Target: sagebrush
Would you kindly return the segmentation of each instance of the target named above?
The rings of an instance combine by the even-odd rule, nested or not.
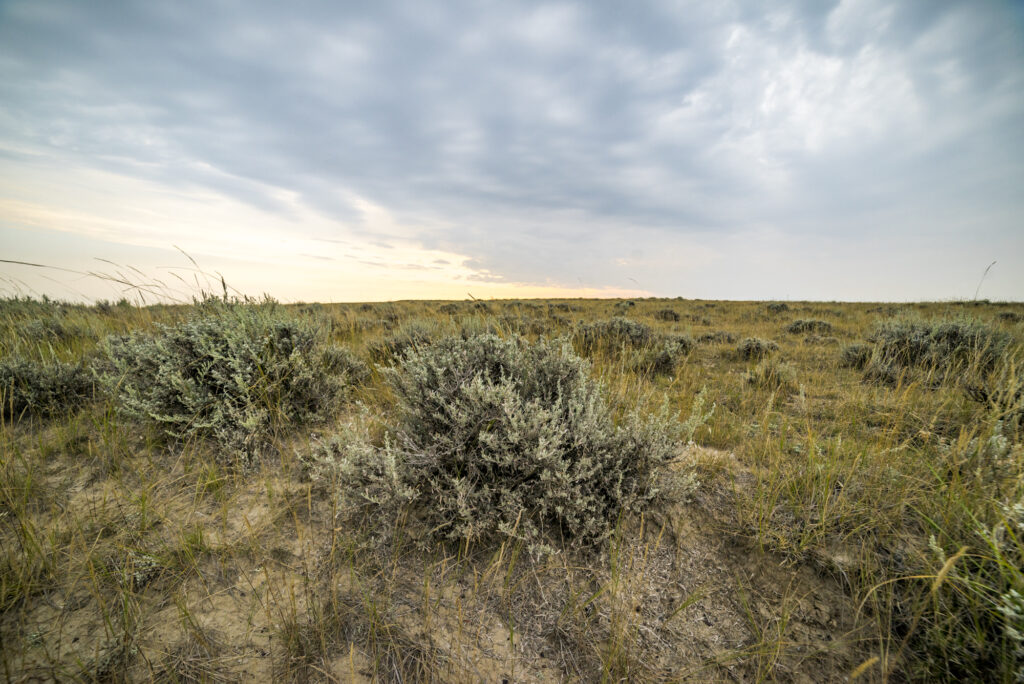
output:
[[[646,324],[622,317],[616,317],[609,320],[579,326],[576,331],[576,339],[580,349],[586,354],[594,353],[600,350],[611,354],[615,354],[625,349],[633,350],[642,348],[652,343],[656,337],[655,330]]]
[[[809,333],[824,334],[832,332],[833,326],[829,322],[818,319],[797,319],[790,323],[786,328],[786,332],[793,334]]]
[[[330,370],[353,371],[352,360],[325,348],[322,331],[309,321],[293,317],[272,300],[238,302],[209,299],[198,304],[189,320],[174,326],[159,325],[155,332],[108,337],[104,346],[109,365],[103,375],[104,383],[116,394],[122,414],[157,426],[161,433],[172,440],[211,439],[224,449],[224,459],[248,461],[266,446],[279,429],[323,418],[334,408],[344,382]]]
[[[6,416],[16,418],[32,415],[48,416],[72,410],[82,405],[93,394],[93,381],[91,373],[81,364],[54,362],[46,364],[22,359],[12,358],[0,361],[0,412]]]
[[[504,340],[492,334],[463,338],[450,337],[407,353],[400,367],[387,373],[398,402],[386,443],[376,448],[362,439],[334,440],[320,447],[312,458],[321,466],[328,462],[346,473],[341,485],[356,502],[393,511],[396,502],[416,508],[414,516],[433,538],[465,542],[513,538],[529,540],[533,548],[542,549],[553,538],[584,546],[606,538],[623,512],[640,509],[659,493],[655,485],[659,469],[675,452],[678,442],[669,421],[659,414],[643,420],[629,413],[617,422],[599,384],[591,378],[589,364],[575,355],[563,342],[543,341],[532,344],[517,336]]]
[[[749,337],[743,339],[737,347],[737,352],[740,358],[744,360],[755,360],[767,357],[776,352],[779,348],[778,344],[770,340],[766,340],[759,338]]]
[[[1004,356],[1012,340],[1008,333],[973,319],[948,319],[932,320],[904,317],[880,322],[867,340],[874,345],[875,355],[883,363],[894,365],[898,368],[918,368],[947,374],[954,371],[969,368],[981,371],[991,371]]]

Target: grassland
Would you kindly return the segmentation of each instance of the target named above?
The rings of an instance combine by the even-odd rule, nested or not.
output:
[[[844,681],[1020,680],[1024,673],[1024,460],[1020,366],[1024,305],[981,302],[889,304],[575,300],[288,305],[280,310],[351,353],[347,389],[316,422],[271,415],[268,444],[249,460],[228,459],[216,440],[184,430],[171,442],[153,426],[125,415],[117,381],[100,382],[106,338],[181,323],[196,312],[194,306],[78,305],[11,299],[0,302],[0,361],[34,363],[90,382],[66,381],[19,404],[13,383],[4,389],[0,449],[0,644],[3,675],[10,681]],[[527,339],[561,338],[593,362],[590,370],[616,408],[666,413],[687,433],[667,466],[689,483],[678,496],[610,522],[613,534],[583,550],[569,545],[536,555],[517,537],[455,544],[422,538],[408,508],[386,515],[370,506],[347,509],[337,471],[318,472],[310,458],[319,446],[361,430],[380,445],[397,403],[391,372],[407,351],[444,337],[484,331]],[[935,332],[944,320],[981,335],[905,358],[885,345],[898,333],[919,340],[915,320]]]

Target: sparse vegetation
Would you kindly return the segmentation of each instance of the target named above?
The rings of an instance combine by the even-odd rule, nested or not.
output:
[[[7,417],[18,419],[28,415],[46,416],[70,411],[80,406],[92,395],[93,385],[91,375],[82,365],[58,362],[46,364],[20,359],[7,359],[0,362],[0,412]]]
[[[742,339],[737,348],[737,352],[740,358],[744,360],[754,360],[764,358],[776,352],[779,348],[778,344],[770,340],[766,340],[759,338],[750,337]]]
[[[656,336],[654,330],[650,326],[633,320],[620,317],[580,326],[576,332],[576,339],[580,349],[586,354],[592,354],[599,351],[614,354],[624,349],[640,349],[652,343]]]
[[[800,319],[792,321],[787,327],[786,331],[791,334],[802,334],[806,333],[823,334],[828,334],[832,332],[833,328],[829,322],[817,319]]]
[[[867,365],[871,358],[872,349],[870,345],[861,343],[856,343],[845,346],[842,350],[840,366],[861,370]]]
[[[675,453],[670,427],[663,421],[642,421],[635,416],[616,424],[599,385],[590,378],[588,364],[555,342],[528,343],[521,338],[502,339],[490,334],[465,339],[449,337],[410,353],[388,379],[398,398],[396,422],[384,447],[334,440],[317,452],[313,459],[338,464],[342,485],[357,498],[392,511],[414,504],[414,516],[434,537],[466,543],[491,540],[526,539],[535,549],[556,538],[589,545],[608,536],[622,513],[637,510],[654,496],[656,470]]]
[[[607,301],[417,303],[301,305],[204,299],[191,305],[72,304],[19,298],[0,301],[0,668],[12,681],[308,681],[777,681],[1018,681],[1023,673],[1024,395],[1021,306],[1005,303],[886,305],[637,300],[623,307]],[[796,317],[843,322],[831,330],[778,335]],[[678,334],[713,310],[715,327]]]
[[[122,415],[156,426],[164,436],[181,443],[193,439],[212,439],[225,450],[225,459],[247,462],[265,448],[278,430],[289,425],[301,425],[330,414],[342,385],[329,371],[345,364],[344,371],[351,372],[354,365],[332,348],[324,358],[322,334],[308,323],[289,316],[276,302],[231,302],[209,298],[196,304],[196,311],[186,322],[173,326],[162,326],[154,333],[139,333],[107,339],[104,347],[110,367],[103,375],[104,384],[116,395]]]
[[[748,383],[762,389],[773,391],[791,392],[797,390],[796,374],[795,369],[789,364],[772,359],[765,358],[746,373],[745,378]]]
[[[414,321],[405,325],[394,334],[378,341],[369,346],[369,353],[372,360],[377,363],[389,364],[399,360],[408,351],[430,343],[438,334],[438,330],[420,321]]]
[[[1009,334],[972,319],[932,320],[909,318],[896,318],[879,323],[868,339],[875,347],[876,354],[881,362],[900,368],[916,368],[939,373],[943,375],[970,368],[984,372],[991,371],[1003,357],[1011,341]]]
[[[345,386],[359,386],[370,380],[371,372],[369,366],[348,347],[335,344],[324,349],[322,356],[323,370],[330,375],[340,379]]]
[[[696,342],[703,344],[731,344],[735,343],[737,338],[736,334],[726,331],[719,330],[711,333],[705,333],[698,336]]]
[[[633,364],[633,368],[636,372],[653,376],[672,376],[680,362],[691,352],[695,345],[693,339],[687,336],[679,335],[667,335],[659,344],[635,353]]]

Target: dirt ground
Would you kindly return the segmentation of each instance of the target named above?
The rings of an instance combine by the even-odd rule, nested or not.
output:
[[[650,681],[826,681],[859,665],[856,632],[846,617],[855,613],[837,580],[761,550],[734,533],[734,491],[751,480],[729,453],[692,447],[682,460],[701,463],[710,476],[684,505],[624,524],[600,558],[529,558],[504,548],[462,558],[414,552],[338,551],[342,532],[327,500],[298,472],[257,477],[217,496],[199,496],[179,462],[148,491],[150,519],[140,523],[133,476],[112,477],[85,465],[72,472],[54,466],[42,487],[52,498],[37,513],[38,529],[66,542],[59,562],[74,581],[46,587],[35,600],[3,615],[5,678],[14,682],[117,680],[119,671],[132,681],[360,681],[419,678],[458,682],[536,682],[626,678]],[[374,651],[366,640],[388,641]]]

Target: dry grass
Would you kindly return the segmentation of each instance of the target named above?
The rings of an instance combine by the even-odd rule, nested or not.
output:
[[[371,366],[333,424],[275,433],[273,448],[248,469],[227,465],[211,442],[168,444],[118,417],[112,398],[101,395],[51,415],[4,416],[0,436],[0,666],[9,681],[565,681],[838,680],[855,675],[858,681],[953,679],[1013,682],[1024,662],[1011,630],[1022,628],[1011,591],[1023,592],[1024,489],[1019,367],[1022,307],[1012,305],[908,304],[922,318],[971,316],[1012,336],[997,369],[961,373],[986,391],[969,392],[952,375],[899,371],[890,383],[865,382],[865,372],[843,359],[842,346],[865,342],[879,321],[898,312],[865,304],[789,303],[784,315],[762,303],[640,300],[632,306],[598,301],[453,303],[290,306],[295,316],[315,318],[330,330],[330,343],[348,347]],[[389,365],[413,327],[436,334],[565,335],[587,353],[616,406],[653,406],[667,400],[671,416],[686,422],[703,387],[706,406],[673,466],[701,482],[688,500],[615,521],[613,538],[595,548],[533,558],[512,537],[497,545],[423,544],[400,517],[385,538],[338,507],[338,483],[311,479],[302,458],[360,411],[386,422],[396,401],[373,358]],[[92,364],[102,337],[184,320],[188,307],[85,307],[11,300],[0,303],[0,353],[7,358]],[[684,335],[702,341],[665,374],[642,373],[620,343],[603,345],[575,332],[619,315],[651,327],[655,336]],[[777,340],[771,363],[786,364],[784,382],[737,354],[735,339]],[[839,344],[819,344],[785,332],[794,319],[829,322]]]

